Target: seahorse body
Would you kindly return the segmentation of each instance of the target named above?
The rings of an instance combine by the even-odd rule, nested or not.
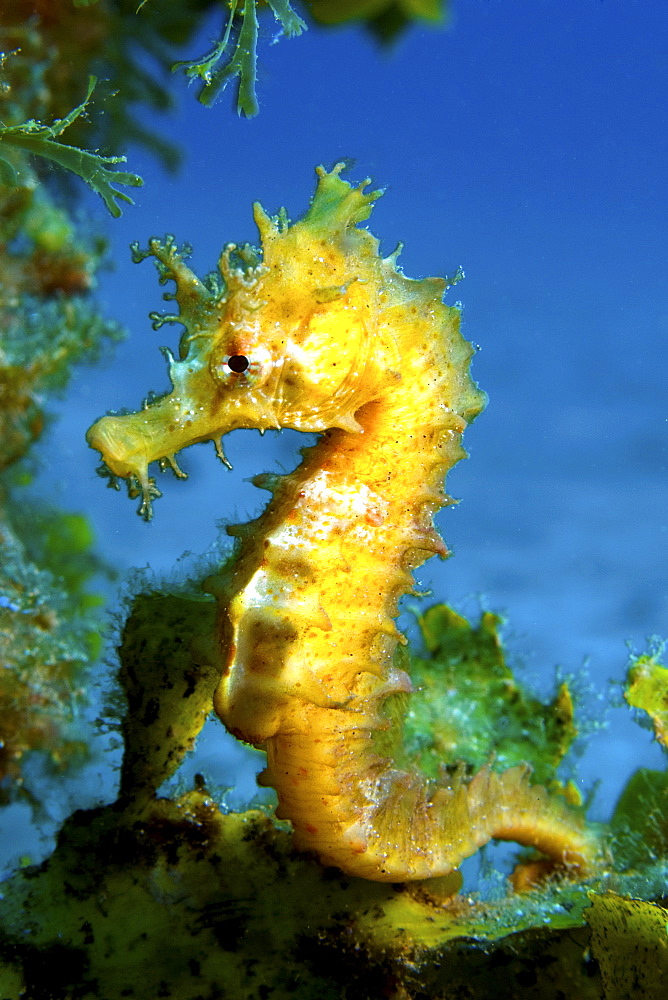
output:
[[[273,493],[268,507],[254,523],[228,529],[237,539],[235,558],[205,584],[219,602],[216,641],[222,677],[215,698],[215,711],[235,736],[267,751],[267,767],[259,779],[279,793],[278,816],[292,821],[296,845],[351,874],[386,882],[445,875],[492,837],[537,847],[560,865],[583,867],[595,856],[596,846],[579,813],[528,780],[529,768],[515,767],[499,774],[486,767],[469,781],[462,774],[438,784],[387,756],[388,698],[411,691],[410,679],[399,664],[398,645],[405,642],[395,626],[398,601],[412,586],[412,571],[434,553],[447,554],[431,518],[448,501],[443,488],[445,474],[463,455],[461,433],[485,403],[468,370],[472,349],[459,333],[459,311],[443,304],[444,279],[410,280],[396,266],[396,253],[381,259],[376,238],[356,224],[367,218],[378,194],[344,182],[339,164],[329,173],[320,168],[316,193],[305,217],[291,226],[283,213],[272,220],[256,205],[255,215],[262,242],[262,259],[248,248],[227,247],[220,261],[224,284],[198,281],[171,242],[152,241],[147,252],[157,257],[163,280],[174,278],[184,332],[179,360],[170,359],[173,392],[134,415],[101,418],[88,433],[89,444],[100,451],[111,475],[128,477],[143,497],[141,511],[147,516],[154,490],[147,466],[155,459],[175,465],[175,453],[187,444],[213,438],[220,454],[220,436],[237,427],[288,427],[324,433],[296,470],[285,476],[258,476],[255,482]]]

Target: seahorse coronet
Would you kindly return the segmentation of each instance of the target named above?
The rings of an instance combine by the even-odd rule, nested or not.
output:
[[[168,362],[173,391],[135,414],[102,417],[88,432],[88,442],[101,453],[109,474],[139,483],[144,513],[150,506],[153,487],[147,471],[154,460],[176,467],[174,456],[190,444],[212,439],[221,458],[220,439],[235,428],[288,427],[322,434],[316,445],[303,450],[301,465],[287,476],[263,475],[254,481],[273,494],[265,511],[251,524],[227,529],[236,537],[233,561],[204,583],[218,607],[214,646],[221,675],[213,706],[233,735],[266,751],[268,764],[260,781],[277,789],[279,816],[292,821],[296,845],[351,874],[387,882],[444,875],[493,837],[538,847],[558,865],[585,868],[599,850],[580,813],[530,781],[526,767],[499,772],[486,768],[469,778],[452,761],[441,782],[426,779],[415,767],[399,767],[391,754],[379,753],[378,734],[396,731],[396,706],[414,690],[398,651],[405,640],[395,625],[400,598],[414,587],[412,574],[431,554],[448,555],[433,522],[434,513],[453,500],[443,491],[445,474],[465,455],[461,434],[483,407],[486,398],[469,376],[473,347],[460,334],[460,309],[443,304],[443,294],[453,278],[408,279],[397,266],[398,251],[381,259],[378,239],[361,226],[382,192],[344,181],[340,163],[329,172],[320,166],[315,194],[304,217],[290,224],[284,211],[273,217],[255,205],[261,251],[225,246],[219,266],[225,288],[197,279],[170,240],[151,242],[135,259],[156,256],[162,277],[173,278],[184,332],[179,359]]]

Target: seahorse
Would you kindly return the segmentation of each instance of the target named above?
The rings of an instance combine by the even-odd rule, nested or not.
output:
[[[258,780],[278,792],[277,816],[292,821],[295,845],[353,876],[393,882],[445,875],[492,838],[533,846],[559,866],[585,870],[597,855],[596,839],[563,797],[531,784],[529,767],[516,766],[498,774],[488,765],[471,778],[462,767],[448,766],[441,781],[428,780],[409,764],[402,767],[399,732],[392,753],[393,705],[410,698],[411,682],[402,662],[403,637],[397,629],[398,601],[413,588],[413,571],[432,555],[448,555],[432,516],[450,500],[444,492],[444,476],[463,455],[462,433],[486,402],[469,373],[472,346],[460,335],[460,308],[443,304],[448,279],[408,279],[396,263],[400,250],[381,258],[378,240],[361,225],[382,192],[348,184],[338,163],[330,172],[320,166],[315,194],[304,217],[292,224],[283,209],[275,218],[254,205],[262,250],[228,244],[222,253],[218,273],[200,281],[185,262],[189,248],[179,251],[172,237],[133,247],[134,260],[156,257],[161,283],[173,279],[179,314],[153,317],[155,327],[172,320],[184,325],[178,360],[166,351],[173,390],[134,414],[104,416],[91,427],[86,439],[103,457],[104,474],[127,479],[131,496],[141,496],[140,513],[147,519],[158,491],[148,469],[153,460],[183,476],[175,455],[189,444],[211,440],[224,463],[221,438],[234,428],[292,428],[321,434],[296,470],[286,475],[259,475],[253,482],[273,495],[265,511],[254,522],[226,529],[236,538],[234,557],[204,583],[217,602],[215,645],[221,677],[214,699],[215,711],[234,736],[266,751],[268,765]]]

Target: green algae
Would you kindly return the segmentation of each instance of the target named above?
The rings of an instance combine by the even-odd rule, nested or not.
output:
[[[658,1000],[664,996],[668,982],[668,910],[656,903],[622,897],[611,891],[599,896],[592,895],[591,906],[585,914],[591,932],[591,951],[599,964],[605,1000],[634,1000],[638,998],[652,998]]]
[[[652,723],[656,739],[664,748],[668,750],[668,669],[660,663],[661,646],[657,652],[649,652],[636,658],[629,667],[625,697],[630,706],[643,711],[648,715]]]
[[[64,390],[76,362],[98,360],[106,345],[120,337],[119,324],[104,317],[89,295],[106,250],[102,238],[82,237],[71,215],[40,175],[40,153],[86,172],[96,158],[59,141],[63,130],[80,127],[86,100],[72,111],[61,105],[68,95],[65,71],[56,86],[49,85],[55,58],[53,39],[46,37],[18,0],[7,0],[0,16],[4,51],[0,57],[0,152],[3,162],[0,186],[0,665],[0,800],[7,804],[22,798],[47,814],[49,809],[34,793],[30,762],[37,755],[58,773],[81,764],[89,755],[89,733],[82,730],[90,683],[89,666],[101,653],[99,596],[88,588],[93,575],[105,568],[92,551],[93,538],[85,518],[27,499],[23,488],[33,477],[31,451],[48,421],[46,398]]]
[[[201,787],[175,801],[155,799],[139,814],[112,807],[72,816],[61,832],[56,852],[39,868],[22,872],[7,886],[2,907],[1,951],[12,974],[22,974],[30,997],[106,998],[162,996],[189,1000],[197,996],[255,1000],[290,997],[316,998],[341,996],[345,983],[359,999],[377,997],[383,982],[392,981],[409,995],[418,983],[433,997],[450,997],[453,982],[465,982],[475,971],[478,987],[465,995],[487,997],[496,972],[478,948],[487,937],[486,954],[498,954],[490,942],[500,938],[499,959],[512,953],[518,971],[508,979],[516,989],[533,965],[536,984],[546,986],[545,997],[556,996],[537,959],[563,947],[563,932],[516,934],[511,943],[507,938],[509,920],[498,922],[498,909],[477,907],[465,898],[441,899],[430,896],[428,887],[389,886],[346,877],[292,851],[288,831],[279,829],[266,814],[257,811],[223,814]],[[571,978],[591,986],[591,975],[576,970],[582,964],[577,945],[570,945]]]
[[[462,761],[472,773],[491,761],[501,770],[530,760],[536,782],[547,783],[555,780],[556,770],[577,736],[572,696],[566,683],[560,683],[552,700],[546,704],[526,692],[509,667],[500,637],[503,620],[492,612],[484,612],[476,626],[445,604],[437,604],[418,616],[418,621],[427,656],[411,654],[408,668],[416,690],[407,704],[404,696],[398,697],[394,711],[399,717],[405,714],[403,735],[405,760],[416,764],[431,777],[437,778],[445,762]]]
[[[117,185],[136,187],[143,186],[143,180],[138,175],[117,169],[117,165],[126,161],[125,156],[104,156],[60,141],[60,137],[87,108],[97,80],[91,75],[85,99],[62,119],[58,119],[49,125],[33,119],[16,125],[0,127],[0,150],[8,146],[52,161],[78,175],[101,197],[112,216],[119,217],[122,211],[119,202],[133,204],[132,198],[122,190],[118,189]],[[0,184],[10,188],[19,184],[19,176],[11,159],[0,157]]]
[[[236,110],[241,115],[252,118],[260,111],[256,89],[257,85],[258,9],[267,6],[279,24],[282,37],[290,38],[301,35],[308,26],[288,0],[266,0],[266,5],[254,0],[230,0],[220,39],[207,54],[197,59],[175,62],[171,71],[184,71],[189,80],[200,83],[198,100],[209,108],[230,84],[237,83]],[[363,21],[382,42],[390,42],[413,22],[439,23],[443,19],[446,7],[445,0],[382,0],[370,3],[366,0],[338,0],[334,3],[323,0],[307,0],[304,6],[319,26],[332,26],[351,21]]]
[[[133,602],[131,612],[123,627],[119,649],[120,668],[118,677],[127,705],[121,724],[125,748],[120,785],[120,798],[135,798],[153,794],[164,781],[171,776],[191,749],[210,711],[218,675],[197,652],[197,642],[204,644],[213,631],[214,603],[203,596],[154,592],[137,594]]]
[[[81,763],[87,756],[88,746],[77,720],[78,711],[85,700],[86,674],[92,651],[95,620],[92,613],[83,616],[76,602],[70,606],[69,595],[49,570],[32,561],[12,524],[5,520],[0,531],[0,725],[0,803],[10,802],[18,797],[32,798],[30,783],[23,774],[26,756],[36,751],[44,754],[52,766],[60,770]]]
[[[618,798],[610,824],[615,846],[614,851],[617,863],[626,867],[648,864],[668,855],[668,772],[641,768],[633,773]]]

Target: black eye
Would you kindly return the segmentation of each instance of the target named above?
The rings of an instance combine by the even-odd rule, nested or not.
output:
[[[243,373],[249,368],[250,364],[249,359],[243,355],[234,355],[229,358],[227,363],[230,370],[236,373]]]

